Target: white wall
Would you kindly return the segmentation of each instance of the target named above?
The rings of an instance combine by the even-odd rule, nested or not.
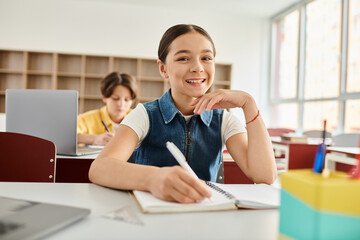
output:
[[[244,17],[233,14],[228,14],[206,11],[206,9],[193,9],[190,5],[187,11],[181,9],[163,8],[130,4],[119,1],[103,0],[0,0],[0,48],[7,49],[19,49],[73,53],[80,53],[106,55],[156,58],[158,43],[164,31],[170,26],[180,23],[193,23],[201,26],[209,32],[215,43],[217,50],[216,62],[231,63],[233,67],[232,72],[232,88],[244,90],[252,94],[261,108],[265,108],[266,100],[266,80],[268,75],[267,62],[268,20],[254,17]]]

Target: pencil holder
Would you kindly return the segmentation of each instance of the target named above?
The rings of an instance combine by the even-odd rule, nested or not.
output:
[[[316,240],[343,239],[360,239],[360,179],[350,179],[346,173],[340,172],[332,172],[329,177],[323,178],[321,174],[315,173],[309,169],[298,169],[282,173],[280,177],[282,186],[281,193],[280,218],[279,230],[280,232],[280,239],[312,239]]]

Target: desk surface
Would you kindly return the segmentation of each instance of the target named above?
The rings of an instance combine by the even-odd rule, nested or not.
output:
[[[208,240],[213,239],[278,239],[278,225],[279,217],[278,210],[241,210],[217,212],[186,213],[172,214],[143,214],[127,191],[122,191],[105,188],[93,184],[81,183],[22,183],[0,182],[0,196],[24,199],[58,204],[82,207],[91,209],[91,214],[85,219],[50,236],[46,239],[153,239],[204,239]],[[143,223],[143,225],[136,224],[123,221],[104,218],[104,214],[124,207],[129,207]]]
[[[95,159],[99,154],[100,153],[96,153],[94,154],[90,154],[75,156],[65,155],[57,154],[56,157],[58,159]]]
[[[326,149],[332,152],[336,152],[348,154],[359,155],[360,153],[360,147],[329,147]]]

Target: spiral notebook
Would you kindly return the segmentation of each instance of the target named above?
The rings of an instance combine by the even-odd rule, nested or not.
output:
[[[201,202],[190,204],[183,204],[174,202],[170,202],[158,199],[148,192],[138,191],[137,190],[133,191],[133,196],[144,213],[163,213],[186,212],[216,211],[233,210],[241,208],[252,209],[274,209],[279,207],[280,203],[280,194],[279,189],[269,185],[263,184],[224,184],[209,182],[205,183],[211,188],[212,196],[210,200],[206,199]]]

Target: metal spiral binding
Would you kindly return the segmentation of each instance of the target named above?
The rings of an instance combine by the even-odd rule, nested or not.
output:
[[[222,189],[214,184],[210,182],[206,181],[206,183],[209,187],[222,194],[226,197],[230,199],[235,199],[234,195],[233,195],[230,193]]]

